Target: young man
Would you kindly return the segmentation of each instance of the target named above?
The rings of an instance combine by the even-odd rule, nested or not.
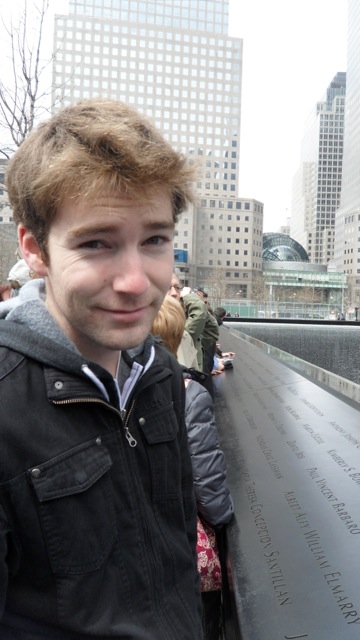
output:
[[[0,440],[0,636],[2,640],[74,640],[115,639],[138,640],[199,640],[202,636],[199,586],[196,565],[196,509],[193,494],[191,468],[183,413],[184,387],[181,373],[172,358],[147,335],[170,283],[173,265],[172,242],[176,218],[192,200],[193,167],[171,147],[148,121],[122,103],[95,100],[64,109],[30,135],[11,160],[7,174],[9,196],[18,230],[19,247],[31,271],[41,277],[23,286],[18,297],[0,304]]]

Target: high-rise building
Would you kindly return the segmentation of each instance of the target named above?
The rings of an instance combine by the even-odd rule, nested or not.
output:
[[[347,84],[345,114],[344,147],[341,196],[340,207],[336,215],[335,232],[335,260],[337,269],[346,273],[348,278],[350,297],[349,303],[353,306],[360,306],[360,161],[360,58],[359,51],[360,23],[360,3],[356,0],[348,0],[348,39],[347,62]]]
[[[328,86],[324,100],[318,103],[308,119],[302,145],[300,166],[293,180],[291,228],[291,236],[306,248],[310,262],[325,265],[333,259],[334,253],[335,215],[340,203],[343,150],[345,99],[346,87],[346,73],[339,71]]]
[[[211,281],[221,281],[227,293],[250,289],[253,273],[261,270],[263,204],[255,200],[238,198],[242,62],[242,40],[228,36],[229,0],[70,0],[69,15],[57,15],[55,19],[53,82],[55,94],[62,104],[72,104],[80,99],[102,96],[124,101],[133,105],[148,116],[162,131],[175,147],[201,160],[203,169],[198,181],[199,207],[183,215],[178,225],[175,246],[177,263],[187,283],[210,286]]]

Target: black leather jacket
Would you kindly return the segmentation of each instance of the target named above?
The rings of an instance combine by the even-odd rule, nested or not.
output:
[[[202,638],[199,589],[196,568],[196,511],[192,485],[192,473],[183,413],[184,387],[181,371],[166,350],[155,344],[155,360],[137,383],[130,399],[126,416],[117,409],[116,389],[112,376],[96,365],[90,365],[109,393],[109,401],[75,363],[79,355],[63,354],[67,365],[53,364],[57,357],[51,349],[51,342],[45,335],[40,350],[44,355],[34,359],[14,348],[0,347],[0,636],[2,640],[88,640],[96,638],[143,640],[198,640]],[[18,325],[15,342],[25,344],[23,351],[32,351],[31,334]],[[9,346],[8,328],[13,322],[0,321],[0,344]]]

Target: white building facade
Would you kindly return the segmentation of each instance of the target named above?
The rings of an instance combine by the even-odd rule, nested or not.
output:
[[[197,184],[199,207],[184,214],[178,226],[175,242],[179,268],[187,284],[203,285],[220,273],[228,293],[239,289],[249,290],[254,272],[261,271],[263,205],[257,201],[238,199],[242,63],[242,40],[228,36],[229,9],[227,0],[70,0],[69,14],[55,16],[53,82],[55,96],[65,105],[84,99],[99,96],[125,101],[143,112],[156,124],[175,147],[202,160],[203,171]]]

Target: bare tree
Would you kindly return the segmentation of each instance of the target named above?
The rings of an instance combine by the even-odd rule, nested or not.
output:
[[[267,309],[268,305],[270,309],[269,301],[270,303],[270,287],[267,285],[265,277],[262,273],[256,273],[253,278],[251,286],[251,299],[255,302],[256,308],[256,313],[259,317],[259,311],[263,311],[265,316],[270,314],[271,310]]]
[[[228,287],[225,281],[225,274],[223,269],[219,266],[220,267],[215,267],[210,271],[208,273],[204,281],[206,290],[208,289],[209,296],[211,300],[212,305],[214,308],[221,305],[222,298],[226,298],[228,295]]]
[[[33,128],[35,122],[49,107],[48,101],[52,89],[44,89],[42,80],[45,73],[52,61],[52,56],[43,59],[41,54],[45,31],[45,20],[49,5],[49,0],[40,0],[36,2],[29,2],[24,0],[24,8],[16,24],[11,19],[10,24],[3,23],[3,30],[7,36],[9,48],[9,62],[7,70],[6,80],[0,80],[0,126],[6,137],[6,142],[1,144],[0,151],[3,157],[8,158],[27,136]],[[5,59],[2,65],[5,69]]]
[[[323,293],[321,289],[314,286],[309,286],[305,287],[301,287],[298,292],[298,300],[303,303],[312,305],[323,302],[322,292]]]
[[[265,304],[269,299],[270,295],[269,291],[269,287],[266,282],[265,276],[261,273],[256,273],[253,278],[252,282],[251,293],[251,298],[256,302]]]

